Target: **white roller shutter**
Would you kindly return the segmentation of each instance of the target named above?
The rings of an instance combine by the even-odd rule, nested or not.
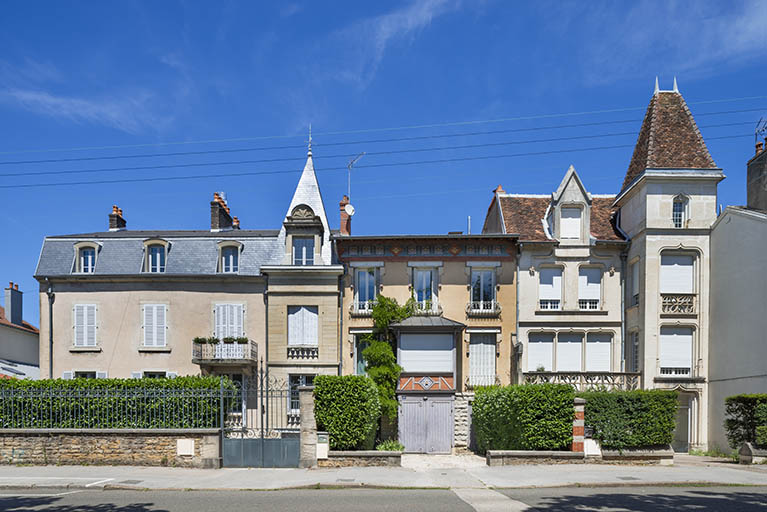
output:
[[[586,371],[595,372],[607,372],[611,371],[612,335],[607,333],[589,333],[587,337],[586,354]]]
[[[579,299],[594,299],[599,300],[601,297],[601,290],[602,270],[599,268],[591,268],[587,267],[579,269]]]
[[[531,372],[535,371],[542,366],[545,371],[551,371],[553,359],[553,345],[554,335],[546,333],[531,333],[528,338],[528,344],[527,348],[528,356],[527,371]]]
[[[561,208],[560,238],[572,239],[576,239],[580,238],[581,232],[581,208]]]
[[[540,299],[545,300],[561,300],[561,288],[562,268],[541,268],[539,275],[539,287]]]
[[[472,385],[491,385],[495,383],[496,343],[496,336],[494,333],[482,334],[475,333],[470,335],[470,349],[469,353],[470,381]]]
[[[583,335],[579,333],[560,333],[558,337],[556,355],[557,353],[557,363],[556,367],[557,371],[574,371],[579,372],[582,368],[582,345]]]
[[[454,350],[455,346],[453,334],[407,334],[403,333],[400,337],[400,347],[399,363],[405,372],[427,373],[432,372],[453,372]]]
[[[674,327],[667,326],[661,327],[660,340],[660,366],[663,368],[692,368],[693,329],[690,327]]]
[[[693,269],[694,257],[691,255],[683,255],[661,254],[661,261],[660,286],[660,293],[679,293],[683,294],[688,293],[693,293]]]

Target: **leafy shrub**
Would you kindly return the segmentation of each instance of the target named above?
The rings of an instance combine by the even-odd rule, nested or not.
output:
[[[377,387],[371,379],[365,376],[317,376],[314,380],[314,407],[318,428],[328,432],[330,436],[330,448],[337,450],[370,449],[372,446],[381,410]]]
[[[472,425],[476,433],[478,449],[483,453],[488,450],[564,450],[572,443],[572,427],[574,415],[574,389],[568,385],[547,383],[500,387],[494,386],[477,389],[472,409]]]
[[[389,342],[370,338],[368,347],[363,350],[363,357],[366,363],[366,371],[368,376],[377,386],[382,413],[392,420],[396,419],[398,404],[396,398],[396,391],[399,378],[402,368],[397,364],[395,355]]]
[[[724,424],[729,443],[732,448],[737,449],[745,442],[749,442],[762,444],[757,438],[757,427],[760,426],[760,421],[757,416],[757,408],[763,404],[767,404],[767,394],[743,394],[728,397],[725,401],[726,418]],[[759,408],[760,411],[764,410]]]
[[[376,450],[381,451],[400,451],[400,452],[404,451],[404,447],[399,441],[390,439],[383,441],[376,446]]]
[[[755,431],[755,442],[758,447],[767,447],[767,403],[760,403],[756,408],[755,415],[757,423],[758,424]]]
[[[223,381],[226,402],[233,400],[234,384],[227,378],[209,376],[205,377],[179,377],[171,379],[104,379],[0,380],[0,428],[217,428],[220,421],[220,390]],[[232,405],[225,402],[224,407]]]
[[[592,391],[579,393],[578,396],[586,399],[585,412],[585,426],[593,428],[593,438],[599,441],[603,448],[616,450],[660,446],[666,446],[672,442],[675,426],[675,418],[678,407],[677,391],[659,390],[636,390],[634,391]]]

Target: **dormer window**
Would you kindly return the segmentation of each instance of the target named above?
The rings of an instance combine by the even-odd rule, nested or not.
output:
[[[685,227],[687,219],[687,198],[681,195],[674,198],[673,204],[672,217],[673,224],[675,228],[681,228]]]
[[[74,245],[75,251],[75,261],[73,267],[73,272],[85,274],[94,273],[99,245],[94,242],[80,242]]]
[[[314,237],[301,237],[293,236],[293,265],[305,266],[314,264]]]
[[[561,207],[560,238],[565,239],[579,239],[581,235],[581,222],[582,212],[581,208],[575,207]]]
[[[149,240],[145,242],[145,254],[144,271],[150,273],[165,273],[168,245],[168,243],[163,240]]]
[[[223,242],[219,242],[219,256],[218,271],[222,273],[238,273],[239,269],[239,255],[242,246],[240,242],[230,241],[225,241]]]

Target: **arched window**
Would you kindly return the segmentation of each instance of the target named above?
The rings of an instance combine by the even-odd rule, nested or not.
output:
[[[153,242],[146,243],[145,250],[146,257],[145,264],[145,272],[152,273],[164,273],[166,266],[167,244],[161,241]]]
[[[688,202],[686,196],[680,195],[675,197],[673,203],[672,218],[673,224],[675,228],[681,228],[685,227],[688,219],[687,211]]]
[[[218,268],[220,273],[238,273],[239,269],[239,255],[243,246],[240,242],[232,241],[225,241],[223,242],[219,242],[219,263]]]
[[[73,272],[84,274],[94,273],[100,245],[98,242],[85,241],[74,244],[75,258],[73,266]]]

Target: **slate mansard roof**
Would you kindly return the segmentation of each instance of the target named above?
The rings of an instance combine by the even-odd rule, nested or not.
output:
[[[239,276],[260,276],[260,268],[265,265],[280,263],[284,252],[284,245],[278,238],[279,231],[235,230],[222,232],[194,231],[127,231],[103,232],[46,237],[44,242],[35,276],[40,278],[57,276],[82,275],[73,273],[75,258],[75,245],[79,242],[96,242],[99,246],[94,273],[89,275],[118,275],[125,276],[146,274],[142,271],[144,259],[144,241],[150,239],[161,239],[169,242],[164,275],[218,275],[218,242],[235,240],[243,244],[239,259]]]

